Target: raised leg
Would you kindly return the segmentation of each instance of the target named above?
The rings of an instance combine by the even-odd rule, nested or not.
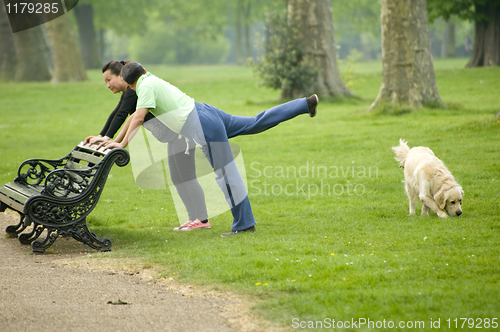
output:
[[[236,116],[225,113],[223,116],[224,121],[227,132],[227,137],[230,138],[242,135],[251,135],[260,133],[274,127],[283,122],[287,121],[300,115],[309,113],[309,109],[306,98],[300,98],[271,108],[260,113],[253,117]]]

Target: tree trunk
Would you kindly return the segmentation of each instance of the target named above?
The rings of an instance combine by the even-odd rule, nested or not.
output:
[[[49,81],[52,76],[50,70],[50,51],[41,24],[32,28],[22,31],[14,33],[13,36],[17,59],[17,63],[14,78],[15,81]],[[20,16],[23,18],[21,19],[32,20],[34,19],[27,16]],[[38,15],[36,18],[40,18]]]
[[[265,25],[265,53],[268,53],[271,47],[271,37],[272,35],[270,26],[267,22]]]
[[[54,70],[52,82],[71,81],[80,81],[87,80],[87,78],[82,60],[78,49],[75,35],[69,19],[68,15],[64,15],[45,24],[47,34],[51,47],[54,66]]]
[[[445,29],[443,33],[443,38],[441,52],[441,57],[444,58],[450,58],[455,57],[455,42],[456,44],[455,35],[455,26],[453,23],[447,22],[445,24]]]
[[[317,79],[315,85],[310,87],[307,91],[297,91],[293,94],[300,96],[316,93],[322,95],[323,97],[351,95],[351,93],[342,81],[338,67],[334,35],[331,5],[331,0],[290,0],[288,4],[288,10],[289,24],[294,25],[299,27],[299,33],[298,37],[299,43],[309,61],[313,63],[318,70]]]
[[[242,10],[243,12],[242,0],[238,0],[236,11],[236,23],[235,27],[236,31],[236,41],[235,39],[236,47],[236,56],[237,64],[239,65],[243,64],[242,35],[241,31],[242,29]]]
[[[102,67],[102,61],[99,57],[97,48],[96,35],[94,27],[93,10],[92,5],[80,4],[74,8],[75,17],[78,25],[80,46],[83,61],[86,69],[97,69]]]
[[[476,13],[488,19],[478,20],[475,21],[475,36],[473,52],[469,61],[466,67],[491,66],[500,66],[500,6],[496,0],[490,0],[484,5],[475,5]]]
[[[246,60],[247,60],[252,57],[251,52],[250,29],[250,22],[251,8],[251,4],[252,3],[248,2],[245,7],[245,18],[244,22],[245,32],[245,48]]]
[[[102,27],[98,32],[98,56],[100,59],[104,59],[105,47],[106,47],[105,38],[105,31]]]
[[[383,63],[381,88],[376,99],[367,111],[370,111],[385,103],[390,103],[394,106],[406,105],[412,108],[419,108],[427,104],[434,103],[444,105],[439,95],[435,78],[432,60],[426,8],[426,0],[381,0],[382,47],[382,59]]]
[[[10,26],[9,20],[3,4],[0,4],[0,45],[1,43],[0,52],[0,80],[6,79],[10,80],[14,78],[16,63],[17,63],[13,35],[12,30]]]

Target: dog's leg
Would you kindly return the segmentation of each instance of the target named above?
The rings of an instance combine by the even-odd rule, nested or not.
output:
[[[405,188],[409,202],[409,214],[411,215],[415,215],[416,211],[415,206],[415,200],[416,198],[413,191],[407,183],[405,183]]]
[[[434,200],[433,198],[424,194],[420,194],[419,197],[421,201],[426,207],[431,209],[433,211],[440,217],[445,218],[448,216],[445,212],[440,209],[438,205]]]
[[[410,198],[409,201],[409,214],[411,215],[415,215],[416,213],[415,204],[415,200],[412,198]]]
[[[423,214],[424,209],[428,211],[429,209],[436,213],[439,217],[446,218],[447,214],[439,208],[439,205],[435,202],[434,198],[430,194],[430,181],[427,179],[420,179],[419,184],[419,192],[418,197],[423,204],[422,211]]]
[[[428,216],[428,210],[429,210],[427,206],[424,204],[422,204],[422,213],[420,213],[424,216]]]

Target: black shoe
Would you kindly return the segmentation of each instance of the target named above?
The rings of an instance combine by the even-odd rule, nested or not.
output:
[[[234,235],[239,234],[245,232],[255,232],[255,226],[252,226],[252,227],[242,230],[236,231],[232,231],[228,233],[225,233],[221,234],[221,237],[225,237]]]
[[[310,118],[316,116],[317,110],[317,106],[319,102],[319,99],[317,95],[315,94],[314,94],[307,98],[306,99],[308,105]]]

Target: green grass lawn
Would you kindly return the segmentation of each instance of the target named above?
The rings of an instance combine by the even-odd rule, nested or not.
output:
[[[91,255],[95,257],[124,257],[141,259],[145,266],[161,266],[162,276],[256,298],[255,313],[286,327],[309,326],[309,321],[348,321],[364,319],[374,322],[424,322],[426,331],[440,318],[441,329],[461,327],[464,318],[474,318],[476,324],[486,327],[479,319],[500,318],[500,154],[500,122],[493,117],[500,108],[500,68],[463,69],[467,59],[435,60],[437,84],[442,99],[450,106],[446,109],[424,109],[400,115],[366,114],[366,110],[375,99],[381,84],[381,63],[358,63],[348,81],[356,99],[321,101],[317,118],[299,117],[261,134],[233,139],[243,150],[250,198],[257,222],[257,233],[221,239],[220,233],[230,231],[232,217],[230,211],[211,219],[212,229],[189,232],[172,232],[179,223],[169,191],[141,189],[135,185],[131,167],[113,168],[99,203],[88,219],[94,233],[113,239],[113,252]],[[54,159],[62,157],[87,135],[97,135],[119,99],[106,89],[99,71],[90,71],[90,81],[82,83],[0,83],[0,184],[12,181],[22,160],[36,157]],[[410,146],[428,146],[444,162],[464,189],[463,215],[459,218],[408,216],[408,204],[404,190],[403,175],[389,148],[398,144],[399,137],[408,140]],[[200,102],[210,103],[232,114],[251,116],[278,103],[279,92],[257,86],[257,79],[249,68],[227,66],[205,67],[151,67],[146,68],[175,85]]]

